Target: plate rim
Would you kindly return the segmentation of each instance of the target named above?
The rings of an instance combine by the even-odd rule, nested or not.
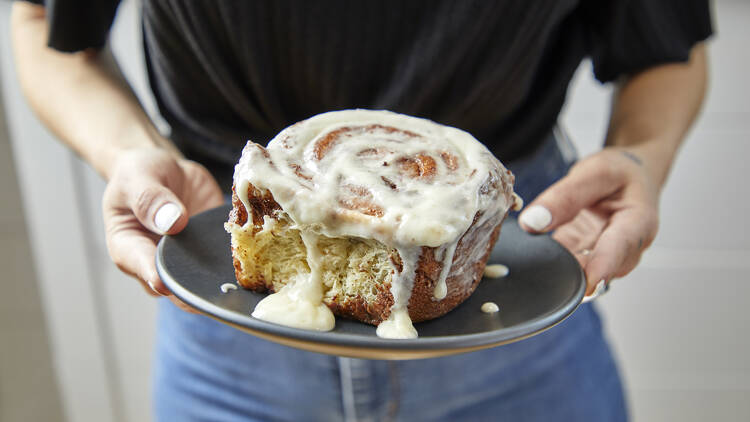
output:
[[[440,336],[420,337],[413,339],[385,339],[368,335],[299,329],[265,321],[252,317],[249,308],[247,316],[219,306],[190,291],[171,275],[165,265],[164,249],[169,241],[176,241],[173,236],[165,235],[158,242],[155,259],[157,271],[163,282],[175,296],[190,306],[207,315],[237,328],[246,328],[251,331],[258,331],[274,337],[284,337],[306,342],[324,345],[345,346],[358,349],[366,349],[404,351],[429,351],[481,347],[490,347],[494,345],[511,343],[533,336],[560,323],[573,313],[581,303],[585,293],[586,284],[584,272],[573,255],[557,241],[549,237],[550,240],[576,263],[579,274],[579,282],[574,295],[563,306],[529,320],[520,325],[476,333]],[[210,213],[229,212],[231,205],[226,204],[191,216],[191,220],[196,217]]]

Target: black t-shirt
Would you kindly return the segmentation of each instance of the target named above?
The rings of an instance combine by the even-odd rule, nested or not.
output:
[[[244,143],[249,139],[263,144],[289,124],[322,112],[350,108],[385,109],[427,118],[464,129],[486,144],[501,160],[508,161],[533,151],[554,126],[574,72],[584,57],[591,57],[596,77],[604,82],[662,63],[685,61],[692,46],[712,34],[708,0],[370,0],[292,0],[246,1],[220,0],[143,0],[143,31],[150,82],[161,112],[172,129],[172,138],[187,156],[207,164],[225,187]],[[47,1],[51,29],[49,45],[65,52],[103,46],[118,4],[117,0]]]

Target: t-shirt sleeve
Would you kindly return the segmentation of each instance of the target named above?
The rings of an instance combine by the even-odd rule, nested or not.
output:
[[[708,38],[712,33],[711,15],[708,0],[593,0],[583,4],[583,17],[586,30],[588,52],[592,60],[595,77],[602,82],[612,81],[622,75],[628,75],[656,65],[674,62],[684,62],[688,60],[690,51],[695,44]]]
[[[24,0],[32,3],[45,6],[47,19],[49,23],[49,31],[48,46],[61,52],[76,52],[91,48],[102,48],[105,44],[120,0]]]

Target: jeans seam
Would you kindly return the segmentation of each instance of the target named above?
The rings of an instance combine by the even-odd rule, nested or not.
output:
[[[354,395],[351,362],[348,358],[340,357],[337,358],[339,366],[342,405],[344,420],[346,422],[357,422],[357,415]]]
[[[391,387],[390,395],[387,406],[387,412],[385,421],[394,421],[400,405],[400,397],[401,393],[398,367],[395,362],[388,362],[390,383]]]

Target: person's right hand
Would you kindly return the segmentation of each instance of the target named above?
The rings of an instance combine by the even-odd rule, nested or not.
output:
[[[190,216],[223,204],[223,195],[216,181],[204,167],[193,161],[176,157],[165,150],[157,148],[144,148],[125,151],[119,155],[110,174],[109,181],[103,196],[103,213],[107,246],[111,258],[121,271],[139,280],[148,293],[154,296],[167,296],[182,309],[192,311],[189,307],[173,296],[159,277],[155,265],[156,244],[162,235],[179,233],[187,224]]]

